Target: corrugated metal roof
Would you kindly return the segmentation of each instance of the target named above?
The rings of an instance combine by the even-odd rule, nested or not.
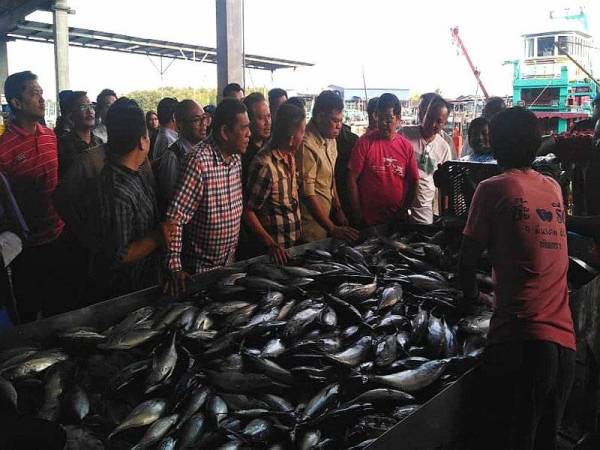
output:
[[[78,47],[152,56],[157,56],[196,62],[217,63],[217,52],[216,48],[190,44],[137,37],[119,34],[73,27],[69,27],[69,42],[71,46]],[[14,29],[8,32],[7,37],[15,39],[39,42],[54,42],[53,25],[47,23],[28,21],[19,21]],[[249,54],[245,54],[245,67],[273,71],[281,69],[313,66],[311,63]]]

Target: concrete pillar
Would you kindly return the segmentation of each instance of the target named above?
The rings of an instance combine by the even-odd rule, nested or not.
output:
[[[4,95],[4,83],[7,78],[9,74],[8,69],[8,61],[7,42],[5,37],[0,37],[0,93]]]
[[[217,57],[218,93],[220,99],[223,88],[228,84],[233,82],[238,83],[244,87],[243,83],[244,79],[243,66],[243,27],[242,0],[216,0]]]
[[[69,44],[68,15],[70,10],[67,4],[67,0],[55,0],[53,9],[54,27],[54,44],[55,62],[56,84],[57,98],[59,92],[69,88],[70,83],[69,78]]]

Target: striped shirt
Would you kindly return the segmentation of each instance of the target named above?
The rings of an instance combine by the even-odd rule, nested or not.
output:
[[[53,204],[52,196],[57,184],[58,176],[57,141],[53,131],[37,123],[35,133],[31,134],[12,123],[0,138],[0,172],[4,173],[12,188],[15,197],[31,233],[26,245],[31,246],[41,245],[55,240],[62,232],[64,225]]]
[[[158,257],[157,252],[140,261],[123,266],[122,262],[129,250],[131,244],[144,238],[151,232],[157,228],[159,221],[157,204],[154,191],[141,171],[134,171],[113,160],[109,157],[100,175],[100,218],[102,247],[110,275],[106,283],[114,287],[113,296],[151,286],[157,282]]]
[[[238,239],[243,203],[241,176],[241,160],[239,155],[232,155],[231,160],[226,162],[212,137],[197,146],[189,156],[183,166],[173,198],[165,216],[177,224],[175,236],[169,245],[167,265],[171,271],[185,270],[189,273],[203,272],[224,265],[233,260]]]
[[[295,161],[293,156],[289,153],[285,154],[268,146],[256,155],[250,167],[247,189],[248,195],[246,206],[255,212],[264,228],[279,245],[288,248],[295,245],[301,236],[301,222]]]

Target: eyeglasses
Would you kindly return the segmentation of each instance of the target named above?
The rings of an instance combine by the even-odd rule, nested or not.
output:
[[[95,111],[96,109],[95,105],[91,104],[80,104],[78,107],[79,111],[83,112],[90,111]]]
[[[196,116],[192,119],[184,119],[183,121],[184,123],[195,124],[195,125],[201,123],[207,123],[211,120],[211,115],[207,114],[205,114],[200,116]]]

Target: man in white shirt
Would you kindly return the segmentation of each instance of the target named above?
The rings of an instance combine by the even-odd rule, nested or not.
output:
[[[420,125],[403,127],[402,133],[412,144],[419,170],[419,182],[416,197],[411,210],[411,221],[415,223],[429,224],[433,222],[435,194],[436,190],[433,178],[433,174],[439,165],[452,159],[452,153],[450,147],[440,134],[447,122],[450,107],[442,97],[436,94],[426,100],[420,119]]]

